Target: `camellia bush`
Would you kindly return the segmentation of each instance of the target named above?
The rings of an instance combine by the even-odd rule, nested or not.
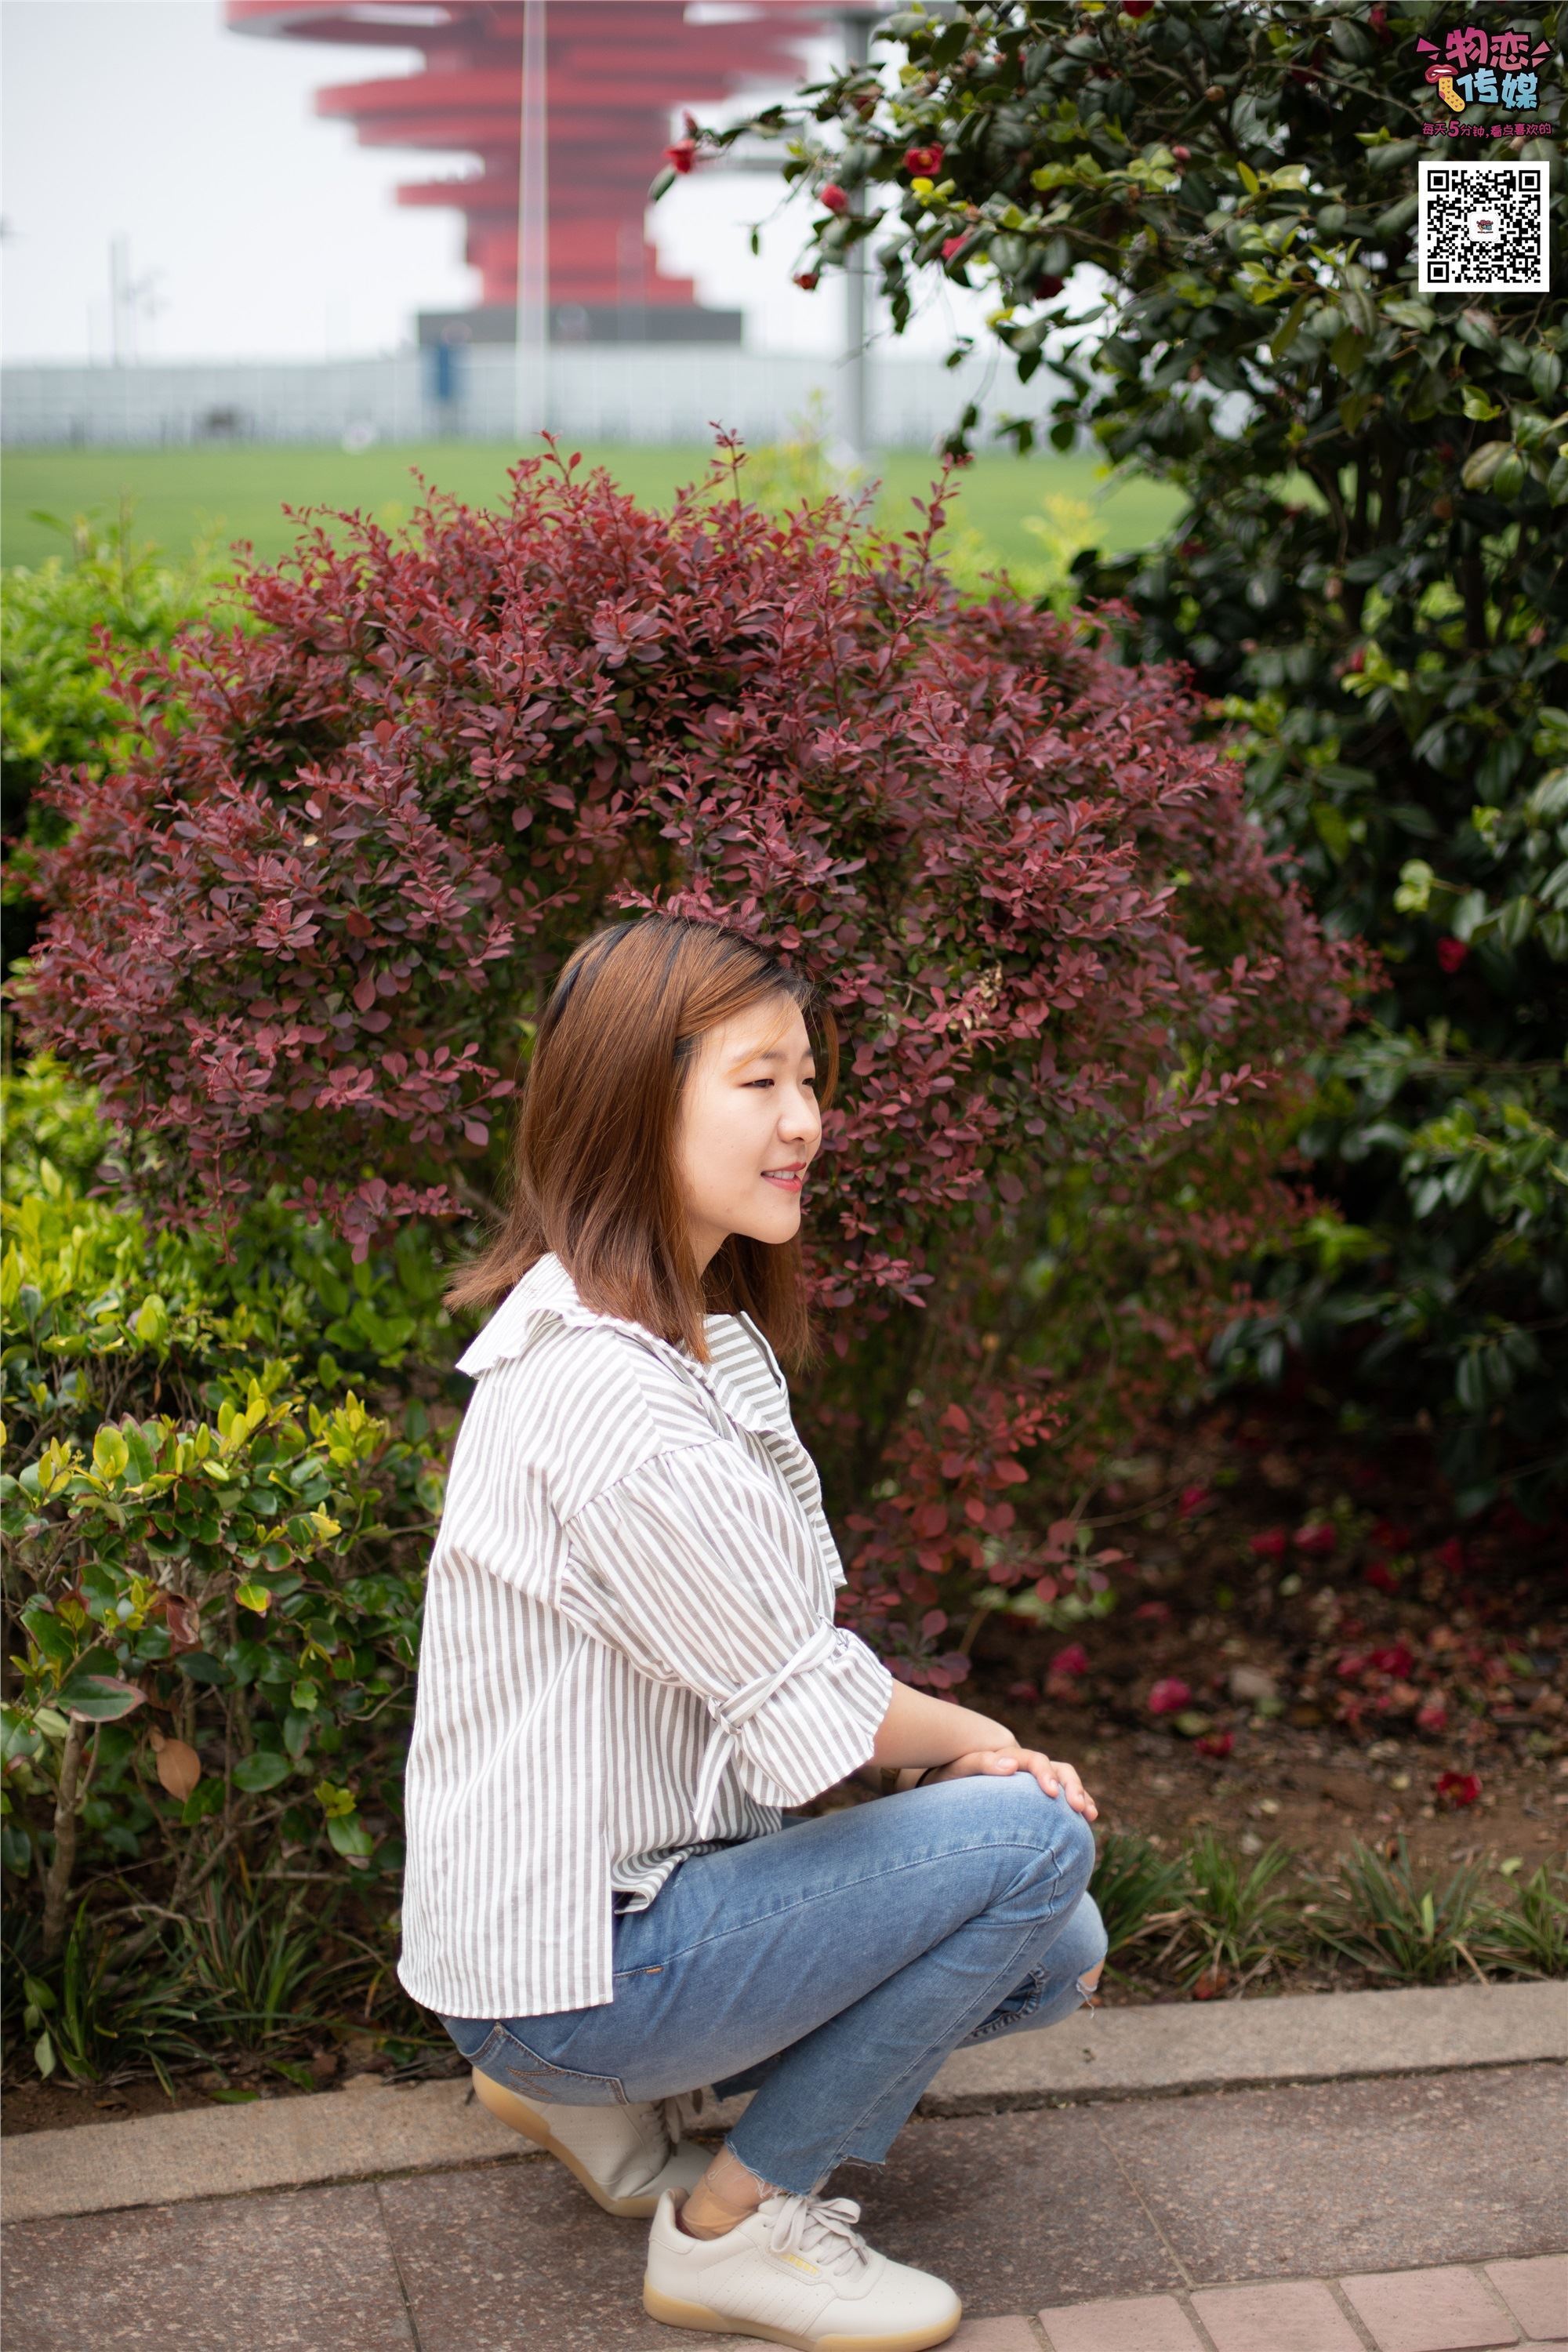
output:
[[[278,1188],[246,1207],[226,1255],[211,1236],[148,1225],[122,1193],[121,1172],[90,1094],[45,1053],[3,1087],[7,1143],[0,1272],[5,1475],[0,1477],[7,1676],[0,1719],[0,1862],[4,1862],[6,2032],[23,2032],[40,2069],[91,2079],[294,2030],[301,1970],[386,1991],[388,1954],[373,1937],[395,1910],[401,1860],[401,1778],[427,1547],[439,1514],[455,1383],[428,1370],[440,1347],[442,1268],[406,1227],[392,1250],[353,1264],[347,1244],[281,1207]],[[310,1888],[318,1927],[347,1900],[369,1950],[279,1933],[275,1916]],[[226,1925],[220,1950],[192,1945],[199,1923]]]
[[[931,560],[942,499],[907,539],[877,537],[837,503],[772,517],[745,502],[734,450],[666,514],[643,512],[605,478],[543,458],[514,467],[510,506],[491,514],[433,495],[403,544],[360,518],[244,581],[252,626],[184,633],[178,719],[163,709],[155,660],[124,677],[142,748],[121,773],[63,772],[43,788],[73,828],[39,877],[51,911],[17,1010],[26,1034],[90,1083],[121,1137],[125,1183],[154,1230],[206,1223],[220,1238],[265,1194],[346,1243],[356,1265],[445,1220],[483,1218],[502,1169],[507,1110],[543,996],[570,946],[614,912],[654,905],[731,920],[799,959],[824,981],[847,1038],[844,1095],[830,1113],[809,1218],[816,1297],[829,1349],[800,1407],[852,1569],[855,1609],[904,1675],[944,1687],[962,1677],[978,1615],[995,1601],[1059,1616],[1109,1605],[1109,1557],[1089,1554],[1069,1496],[1108,1440],[1196,1372],[1239,1260],[1310,1206],[1271,1176],[1307,1052],[1343,1018],[1341,963],[1242,810],[1236,762],[1193,740],[1194,704],[1167,668],[1119,666],[1100,647],[1106,615],[1063,620],[1005,595],[967,604]]]
[[[1129,662],[1182,662],[1199,698],[1198,738],[1225,740],[1245,763],[1248,798],[1333,936],[1371,941],[1379,962],[1363,1021],[1318,1066],[1321,1091],[1296,1141],[1329,1199],[1260,1277],[1267,1306],[1220,1335],[1218,1361],[1274,1375],[1300,1349],[1331,1365],[1347,1410],[1389,1432],[1429,1432],[1462,1512],[1510,1496],[1541,1518],[1568,1475],[1568,427],[1560,298],[1417,291],[1415,166],[1424,153],[1545,172],[1552,286],[1568,268],[1560,141],[1529,134],[1562,118],[1561,8],[1487,10],[1479,39],[1491,45],[1500,102],[1449,114],[1426,72],[1477,12],[1445,0],[1127,0],[958,2],[894,13],[860,65],[757,119],[670,151],[678,172],[759,131],[783,142],[782,173],[815,204],[798,283],[875,253],[895,331],[942,281],[994,292],[988,331],[1050,394],[998,422],[1019,446],[1097,444],[1113,467],[1178,486],[1187,509],[1157,551],[1075,562],[1081,592],[1126,605],[1115,639]],[[979,422],[973,408],[956,419],[952,446],[963,452]],[[1512,113],[1524,135],[1465,138]]]

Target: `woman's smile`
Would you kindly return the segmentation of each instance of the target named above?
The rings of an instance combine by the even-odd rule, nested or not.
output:
[[[787,1167],[762,1171],[764,1180],[789,1191],[798,1192],[803,1184],[806,1163],[799,1162]]]

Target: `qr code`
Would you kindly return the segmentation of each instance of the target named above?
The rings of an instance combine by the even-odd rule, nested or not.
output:
[[[1547,173],[1545,165],[1423,160],[1419,160],[1418,290],[1422,291],[1531,293],[1549,290],[1547,232]]]

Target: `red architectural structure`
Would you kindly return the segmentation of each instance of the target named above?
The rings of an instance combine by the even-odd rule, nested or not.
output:
[[[825,13],[806,0],[755,0],[745,10],[689,9],[679,0],[549,0],[544,26],[549,301],[554,316],[567,304],[587,316],[657,312],[667,328],[679,328],[671,311],[695,310],[691,281],[662,278],[642,228],[647,185],[659,167],[675,106],[708,104],[752,80],[795,81],[802,40]],[[317,95],[317,112],[353,121],[361,143],[475,153],[483,166],[476,175],[416,181],[397,187],[400,205],[453,206],[467,216],[466,260],[481,273],[481,305],[500,312],[517,299],[523,21],[522,0],[225,0],[227,26],[247,34],[423,51],[419,71],[328,87]]]

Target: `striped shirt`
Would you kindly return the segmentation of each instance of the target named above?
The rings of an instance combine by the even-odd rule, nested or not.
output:
[[[819,1478],[794,1428],[784,1380],[764,1335],[746,1314],[706,1317],[710,1365],[636,1323],[588,1308],[558,1256],[545,1254],[515,1286],[457,1366],[478,1380],[458,1434],[429,1568],[405,1790],[407,1848],[398,1977],[411,1996],[442,2014],[493,2020],[598,2005],[613,1999],[613,1910],[645,1907],[686,1855],[777,1830],[784,1808],[802,1804],[868,1759],[892,1691],[889,1671],[856,1635],[833,1624],[836,1589],[847,1580],[823,1511]]]

